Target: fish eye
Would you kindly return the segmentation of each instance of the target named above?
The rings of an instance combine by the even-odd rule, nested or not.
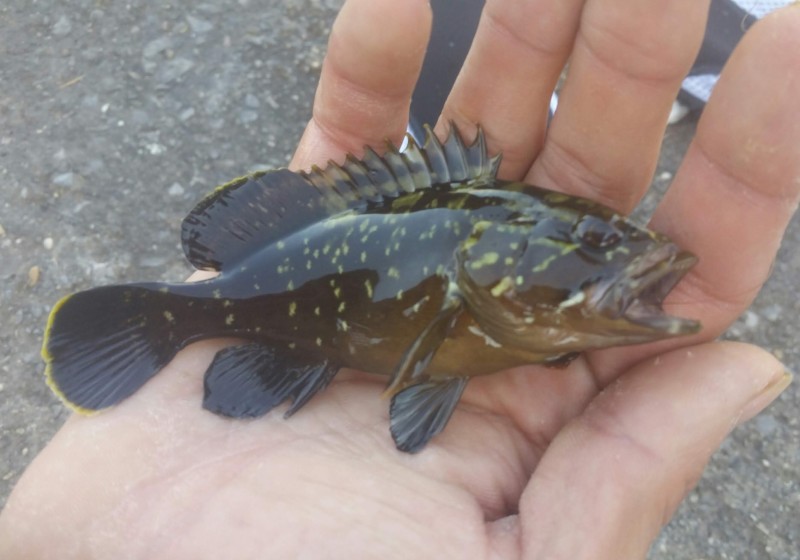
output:
[[[606,249],[614,246],[622,241],[622,233],[615,227],[611,224],[594,216],[586,216],[576,225],[575,232],[581,241],[590,247],[598,249]]]

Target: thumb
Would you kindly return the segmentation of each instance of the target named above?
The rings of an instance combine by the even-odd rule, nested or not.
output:
[[[520,501],[520,525],[524,558],[618,559],[643,558],[663,525],[669,520],[688,491],[695,485],[711,455],[734,427],[758,414],[788,386],[792,376],[766,351],[743,343],[717,342],[676,350],[637,365],[598,395],[585,411],[557,435],[534,474]]]

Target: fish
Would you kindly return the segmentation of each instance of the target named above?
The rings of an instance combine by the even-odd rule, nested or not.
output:
[[[382,156],[368,146],[360,159],[349,153],[343,162],[296,172],[284,168],[250,174],[222,185],[195,206],[180,225],[185,258],[197,269],[217,272],[213,278],[196,282],[146,282],[98,287],[63,297],[52,309],[45,331],[42,352],[48,386],[72,409],[85,414],[110,407],[132,395],[188,345],[203,338],[234,337],[242,341],[218,351],[204,375],[203,408],[231,418],[256,418],[287,402],[287,419],[327,386],[342,367],[388,376],[389,430],[398,451],[418,452],[447,425],[470,378],[532,363],[562,368],[584,350],[641,343],[699,332],[699,321],[665,314],[662,300],[698,260],[671,240],[594,201],[497,177],[501,155],[490,156],[482,129],[468,145],[452,122],[447,138],[441,142],[428,126],[421,145],[409,136],[404,151],[389,142]]]

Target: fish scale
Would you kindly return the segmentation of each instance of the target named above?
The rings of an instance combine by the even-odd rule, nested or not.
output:
[[[400,451],[417,452],[446,426],[469,378],[525,364],[566,365],[579,351],[616,345],[640,343],[697,332],[698,322],[665,315],[661,301],[697,260],[665,238],[594,202],[522,183],[496,179],[500,156],[489,157],[482,132],[467,146],[454,126],[444,144],[429,130],[423,147],[411,140],[403,153],[390,144],[385,155],[366,147],[362,160],[348,154],[343,163],[298,173],[283,169],[253,174],[228,182],[200,202],[184,220],[181,234],[184,252],[194,267],[219,271],[217,277],[197,283],[143,283],[101,287],[64,297],[54,308],[47,325],[42,351],[49,386],[71,407],[83,413],[106,408],[132,395],[189,343],[206,338],[234,335],[245,342],[220,351],[205,373],[203,407],[231,418],[261,416],[288,400],[288,417],[329,384],[340,368],[349,367],[387,376],[391,434]]]

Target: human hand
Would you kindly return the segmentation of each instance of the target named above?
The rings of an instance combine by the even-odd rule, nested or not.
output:
[[[800,9],[788,9],[756,25],[732,59],[699,126],[697,137],[652,224],[701,259],[668,299],[668,312],[702,320],[705,330],[693,337],[589,353],[563,371],[529,367],[472,380],[448,428],[416,456],[397,453],[388,434],[387,403],[378,398],[387,379],[344,371],[325,392],[287,422],[278,413],[253,421],[231,421],[201,410],[202,375],[220,342],[199,343],[187,349],[138,393],[115,408],[91,418],[71,418],[22,478],[0,520],[0,558],[72,558],[425,557],[640,558],[730,429],[763,409],[789,381],[780,364],[760,349],[738,343],[709,343],[746,308],[762,284],[800,191],[800,124],[795,107],[799,92]],[[468,138],[476,122],[484,126],[492,152],[504,152],[503,176],[587,196],[624,211],[630,210],[650,181],[670,104],[700,40],[707,3],[685,0],[659,4],[627,2],[506,2],[490,2],[473,51],[436,130],[452,118]],[[410,96],[428,37],[429,13],[424,1],[350,0],[336,23],[311,121],[291,165],[299,169],[403,135]],[[546,100],[569,54],[572,64],[557,116],[545,137]]]

